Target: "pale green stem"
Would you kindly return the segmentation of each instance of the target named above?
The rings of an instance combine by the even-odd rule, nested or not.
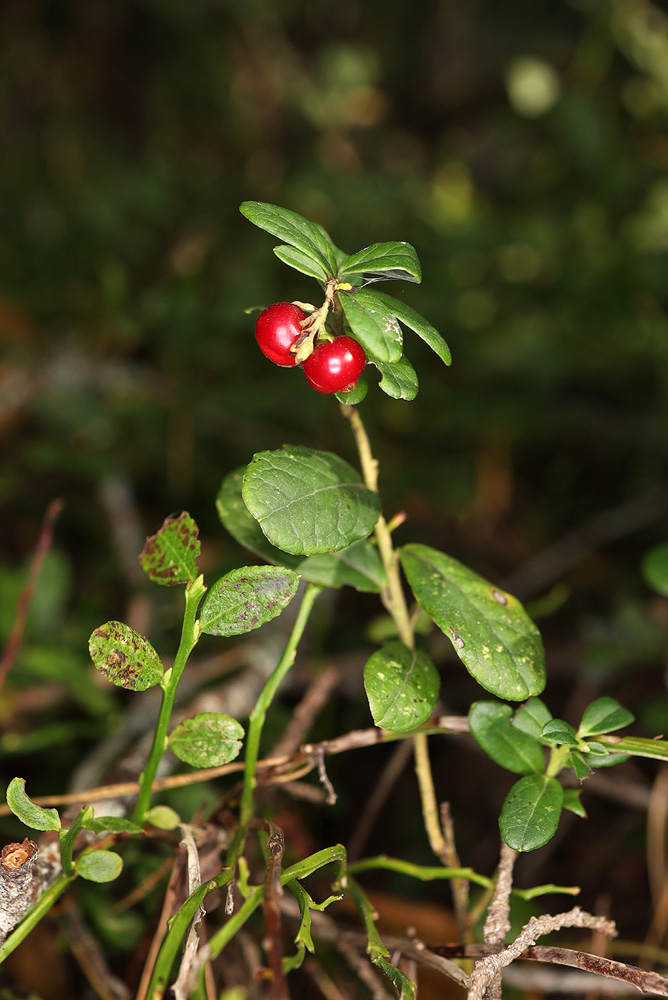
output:
[[[201,631],[197,617],[198,606],[205,591],[203,577],[199,576],[185,588],[185,609],[180,644],[171,670],[167,671],[163,680],[163,696],[151,750],[145,767],[139,779],[140,789],[134,815],[134,822],[141,824],[150,805],[153,783],[155,779],[160,761],[166,748],[169,725],[178,685],[188,659],[200,636]]]
[[[254,708],[250,715],[245,757],[243,786],[240,803],[239,824],[228,853],[228,867],[233,870],[239,857],[243,850],[253,812],[253,797],[257,782],[256,771],[262,732],[268,709],[280,685],[294,662],[297,648],[302,636],[315,601],[322,589],[319,585],[309,584],[304,593],[299,611],[281,659],[265,684]]]
[[[415,649],[414,633],[402,586],[399,565],[399,556],[393,545],[391,534],[385,519],[381,513],[374,531],[379,553],[386,575],[387,585],[381,593],[382,601],[393,619],[400,639],[411,650]],[[427,735],[423,733],[417,733],[414,738],[415,767],[421,797],[423,817],[430,845],[437,857],[443,861],[446,849],[445,839],[441,828],[428,751]],[[378,493],[378,462],[373,456],[367,433],[357,408],[343,405],[342,413],[350,422],[359,454],[361,469],[366,486],[374,492]]]

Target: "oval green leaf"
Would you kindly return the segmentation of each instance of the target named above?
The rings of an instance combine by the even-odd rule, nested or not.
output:
[[[500,590],[454,559],[428,546],[413,543],[399,550],[403,566],[417,601],[451,640],[456,653],[480,685],[501,698],[518,701],[541,692],[545,683],[545,668],[543,644],[538,630],[516,598]]]
[[[25,792],[25,779],[15,777],[10,781],[6,794],[7,805],[11,811],[26,827],[41,831],[57,831],[61,829],[61,822],[57,809],[41,807],[32,802]]]
[[[181,818],[177,812],[172,808],[166,805],[156,805],[147,811],[143,820],[159,829],[166,830],[176,829],[181,822]]]
[[[422,278],[421,267],[415,250],[410,243],[393,241],[374,244],[350,256],[342,263],[339,275],[340,280],[344,280],[349,276],[363,275],[367,278],[378,280],[389,279],[401,279],[420,283]]]
[[[120,875],[123,867],[122,858],[115,852],[104,850],[94,850],[81,855],[76,862],[75,866],[78,875],[89,881],[100,883],[104,883],[112,881]]]
[[[544,725],[542,732],[542,737],[550,743],[555,744],[571,746],[577,746],[579,742],[574,728],[568,723],[560,719],[552,719]]]
[[[391,310],[399,321],[419,336],[438,356],[448,367],[451,363],[451,352],[446,342],[439,332],[426,320],[418,313],[409,306],[384,292],[375,292],[376,296]]]
[[[375,293],[365,290],[340,293],[340,301],[347,320],[356,339],[362,344],[370,361],[392,362],[398,361],[402,353],[402,331],[392,312]]]
[[[167,586],[190,583],[197,575],[196,561],[200,553],[199,531],[195,522],[187,512],[182,512],[177,518],[166,518],[159,531],[147,539],[139,558],[143,569],[152,581]]]
[[[438,672],[426,653],[420,650],[412,651],[401,642],[397,641],[387,645],[369,658],[364,668],[364,683],[375,725],[396,732],[405,732],[417,727],[431,715],[438,697],[440,684]]]
[[[269,562],[288,567],[310,582],[336,588],[349,585],[360,591],[377,592],[385,585],[385,576],[376,547],[367,540],[360,541],[335,553],[307,557],[290,555],[269,542],[243,501],[242,488],[245,467],[233,471],[224,480],[216,500],[217,513],[224,527],[240,545]]]
[[[272,204],[252,201],[246,201],[240,205],[240,212],[253,224],[279,238],[285,243],[301,252],[301,260],[308,258],[312,264],[320,269],[320,276],[323,281],[337,274],[338,266],[334,249],[321,228],[297,213]]]
[[[615,699],[608,697],[601,697],[589,705],[583,715],[579,730],[579,735],[585,738],[594,735],[598,735],[616,730],[631,724],[634,720],[633,714],[618,703]]]
[[[201,609],[199,621],[202,631],[208,634],[220,636],[238,635],[254,629],[278,616],[294,597],[299,583],[299,576],[290,569],[272,566],[247,566],[232,570],[209,589]]]
[[[89,651],[95,666],[109,681],[128,690],[143,691],[161,682],[163,675],[163,666],[155,650],[148,640],[124,623],[111,621],[96,629],[92,634],[89,641]]]
[[[542,741],[542,728],[554,717],[541,699],[537,697],[532,697],[517,710],[512,719],[512,726],[518,729],[537,740]]]
[[[185,719],[175,727],[169,737],[169,745],[174,754],[182,761],[196,768],[217,767],[230,762],[237,757],[241,749],[244,729],[237,721],[230,717],[219,713],[199,713],[193,717]]]
[[[511,724],[513,710],[509,705],[492,701],[479,701],[472,705],[469,714],[469,724],[472,734],[476,741],[492,760],[511,771],[521,774],[542,773],[545,769],[545,759],[542,745],[535,739],[520,730],[513,728]]]
[[[282,450],[256,454],[245,472],[242,490],[244,502],[271,543],[292,554],[312,555],[336,552],[369,535],[378,520],[381,505],[378,495],[366,488],[353,468],[336,455],[299,446],[285,446]]]
[[[404,355],[400,360],[390,363],[376,361],[375,363],[382,377],[379,383],[379,388],[392,398],[410,401],[417,395],[419,387],[418,377],[413,367]]]
[[[327,269],[321,265],[319,261],[310,254],[293,247],[286,245],[281,245],[273,248],[274,254],[283,262],[298,271],[321,281],[327,281]]]
[[[563,788],[556,779],[543,775],[533,774],[524,777],[514,784],[505,800],[500,816],[499,825],[502,836],[507,845],[516,851],[527,852],[543,846],[549,841],[557,830],[563,801]]]

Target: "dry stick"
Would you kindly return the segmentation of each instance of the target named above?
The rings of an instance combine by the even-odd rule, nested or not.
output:
[[[502,945],[510,928],[510,895],[512,887],[514,864],[517,857],[517,852],[507,846],[502,839],[499,864],[497,871],[495,888],[489,905],[486,919],[483,930],[483,940],[486,945],[493,948]],[[499,969],[488,983],[485,992],[489,1000],[501,1000],[501,973]],[[475,982],[477,965],[472,974],[472,983]]]
[[[30,605],[45,558],[52,544],[55,524],[64,506],[64,499],[54,499],[49,505],[43,519],[42,525],[31,563],[27,582],[20,596],[17,608],[16,616],[0,661],[0,687],[4,683],[4,679],[12,666],[20,646]]]
[[[415,647],[413,629],[402,586],[399,570],[399,557],[393,546],[391,535],[384,517],[381,512],[374,530],[374,534],[387,580],[387,586],[381,592],[381,599],[394,621],[400,640],[412,651]],[[439,821],[438,808],[434,788],[428,750],[427,736],[423,733],[417,733],[414,738],[415,766],[420,792],[424,822],[430,845],[437,857],[441,858],[445,847],[445,842]],[[342,404],[341,409],[344,416],[349,419],[358,450],[364,481],[369,489],[377,493],[378,463],[372,454],[369,439],[357,408]]]
[[[265,869],[263,909],[267,933],[266,944],[272,976],[270,994],[276,1000],[288,1000],[289,995],[286,980],[282,968],[283,949],[280,898],[283,894],[280,878],[285,847],[283,830],[273,822],[265,821],[263,825],[269,836],[266,845],[268,855]]]

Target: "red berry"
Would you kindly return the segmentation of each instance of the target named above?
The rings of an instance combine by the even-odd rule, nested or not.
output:
[[[285,302],[279,302],[268,307],[258,317],[255,327],[255,334],[258,344],[266,357],[279,366],[294,366],[296,362],[295,354],[289,350],[303,331],[299,321],[306,319],[306,313],[291,303]]]
[[[350,337],[342,336],[330,341],[325,341],[319,344],[305,361],[303,365],[304,374],[310,386],[317,391],[323,393],[334,393],[354,388],[367,360],[364,350],[358,342]]]

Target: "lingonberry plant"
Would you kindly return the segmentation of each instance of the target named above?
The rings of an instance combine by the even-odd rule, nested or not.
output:
[[[377,243],[351,255],[339,250],[322,229],[291,210],[248,201],[240,209],[250,221],[282,241],[273,251],[283,262],[317,281],[323,302],[271,304],[257,319],[256,336],[262,351],[279,366],[303,367],[307,382],[319,392],[334,393],[357,448],[360,471],[332,453],[293,444],[254,455],[246,467],[226,474],[215,503],[224,529],[264,564],[246,564],[207,586],[198,571],[198,528],[188,512],[166,520],[139,557],[146,573],[156,584],[186,588],[181,638],[171,665],[166,668],[149,640],[121,622],[109,621],[95,630],[89,642],[92,661],[108,680],[132,692],[159,686],[162,706],[137,785],[95,789],[76,797],[83,808],[65,817],[26,796],[24,779],[14,778],[7,792],[8,807],[31,829],[52,832],[40,848],[50,859],[39,875],[34,905],[5,905],[3,961],[75,880],[112,881],[121,873],[125,841],[179,835],[187,869],[187,890],[170,885],[138,995],[159,1000],[173,982],[177,997],[203,997],[206,971],[259,907],[264,913],[262,940],[272,997],[288,997],[290,974],[322,938],[336,940],[336,921],[319,912],[347,893],[360,913],[369,959],[388,977],[404,1000],[415,996],[414,982],[402,968],[402,956],[436,967],[475,999],[500,996],[501,970],[545,934],[562,927],[582,927],[613,935],[613,924],[576,907],[559,914],[532,917],[512,943],[505,945],[511,892],[528,899],[548,893],[576,893],[578,889],[547,884],[520,891],[512,886],[516,854],[542,847],[555,833],[564,808],[584,817],[579,787],[597,769],[633,755],[668,760],[668,742],[616,734],[634,719],[611,697],[600,697],[587,707],[577,725],[553,716],[542,696],[547,676],[541,635],[519,600],[451,557],[425,544],[395,544],[395,533],[404,519],[383,509],[378,467],[359,407],[369,388],[368,372],[378,370],[377,389],[396,399],[413,400],[419,380],[404,352],[404,330],[413,331],[449,366],[450,350],[437,330],[409,306],[369,285],[382,280],[421,281],[419,261],[411,245],[395,242]],[[325,771],[326,755],[397,740],[412,740],[426,836],[439,864],[429,866],[383,855],[348,863],[345,848],[337,843],[284,868],[284,832],[258,804],[257,789],[316,770],[330,802],[335,794]],[[293,662],[316,600],[324,589],[345,587],[378,595],[388,617],[384,641],[365,663],[364,684],[374,725],[264,761],[260,754],[265,719]],[[431,771],[428,740],[452,733],[467,733],[499,766],[519,775],[500,813],[501,853],[496,875],[460,865],[448,812],[438,808]],[[177,689],[200,635],[235,636],[254,630],[281,614],[293,600],[299,603],[284,647],[244,727],[228,715],[206,711],[171,724]],[[385,868],[424,880],[449,879],[461,940],[436,950],[406,938],[390,951],[376,929],[374,911],[358,878],[364,871]],[[464,718],[437,715],[441,680],[419,623],[426,619],[449,639],[454,651],[484,693]],[[243,780],[226,795],[225,821],[186,821],[172,807],[153,803],[156,790],[240,772]],[[553,947],[532,956],[585,968],[668,996],[667,980],[615,962]],[[39,870],[38,845],[27,840],[3,850],[1,869],[11,854],[14,872]],[[201,947],[197,930],[206,896],[224,888],[224,917],[210,917],[209,943]],[[301,881],[330,863],[334,865],[333,894],[317,904]],[[193,772],[157,777],[167,749]],[[132,815],[122,814],[129,790],[135,795]],[[468,900],[471,883],[483,891],[473,903]],[[482,945],[473,939],[482,918]],[[99,804],[114,799],[113,814]],[[265,857],[258,866],[257,837]],[[243,764],[234,761],[244,746]]]

